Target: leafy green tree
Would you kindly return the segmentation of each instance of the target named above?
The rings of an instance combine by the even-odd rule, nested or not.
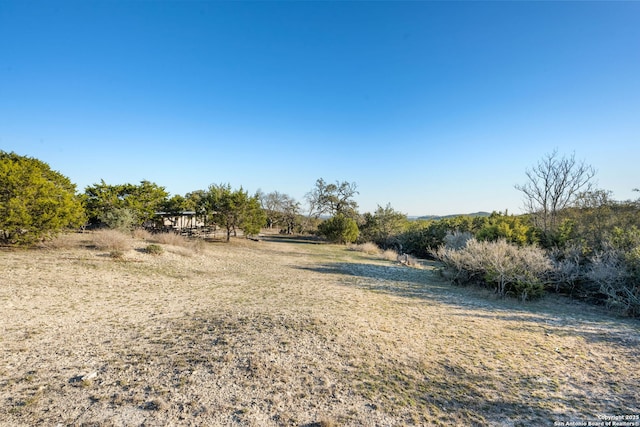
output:
[[[154,219],[155,214],[162,206],[166,201],[169,194],[165,189],[165,188],[146,180],[142,180],[139,185],[130,187],[130,196],[126,198],[128,208],[132,209],[137,215],[141,223]]]
[[[232,190],[230,184],[211,185],[201,201],[201,205],[211,219],[212,222],[226,230],[226,240],[229,241],[232,234],[236,235],[238,229],[244,230],[245,235],[251,235],[258,234],[261,228],[265,223],[266,217],[262,209],[257,195],[250,197],[246,191],[241,188],[237,190]]]
[[[479,220],[468,216],[458,216],[450,218],[446,218],[435,220],[424,220],[412,221],[406,231],[397,236],[401,246],[401,251],[425,258],[432,257],[431,253],[445,243],[445,236],[455,233],[476,232],[475,228],[481,226],[485,223],[486,219]]]
[[[50,237],[66,228],[80,227],[85,221],[84,210],[80,199],[76,194],[76,187],[69,179],[58,172],[52,170],[48,164],[36,159],[0,151],[0,240],[6,244],[26,244]]]
[[[326,237],[330,242],[345,244],[354,242],[357,240],[359,232],[356,221],[352,218],[348,217],[343,214],[339,213],[319,225],[318,230],[320,235]]]
[[[161,209],[165,212],[175,215],[178,215],[184,211],[193,210],[193,206],[191,210],[189,207],[190,203],[186,198],[180,195],[175,195],[165,200],[163,204],[162,202]]]
[[[259,234],[266,221],[266,216],[261,206],[257,195],[250,197],[245,193],[242,214],[239,227],[243,230],[244,234],[250,236]]]
[[[123,227],[127,228],[140,225],[153,219],[157,211],[161,210],[167,202],[168,194],[164,188],[154,183],[144,180],[138,185],[129,184],[109,185],[102,180],[99,184],[86,187],[84,195],[87,213],[91,224],[104,224],[110,227]]]
[[[185,200],[184,205],[188,210],[192,210],[196,212],[197,217],[201,218],[205,226],[208,227],[212,225],[212,220],[209,213],[214,210],[209,205],[208,196],[208,192],[204,190],[199,190],[185,194]]]
[[[363,216],[363,223],[360,227],[360,234],[359,239],[362,241],[371,241],[384,248],[388,248],[393,246],[397,246],[398,242],[397,237],[408,228],[408,220],[405,214],[395,211],[389,203],[385,208],[378,206],[373,214],[367,212]]]
[[[114,209],[123,207],[120,199],[118,186],[109,185],[102,180],[99,184],[95,184],[91,186],[86,187],[84,195],[83,194],[87,216],[90,224],[99,224],[104,216]]]

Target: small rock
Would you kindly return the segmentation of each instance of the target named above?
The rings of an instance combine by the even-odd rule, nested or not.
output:
[[[97,377],[97,371],[95,371],[81,377],[81,380],[84,381],[88,381],[93,379]]]

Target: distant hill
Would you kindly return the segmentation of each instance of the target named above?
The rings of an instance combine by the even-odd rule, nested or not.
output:
[[[436,220],[454,218],[459,216],[478,217],[489,217],[492,213],[481,211],[473,213],[465,214],[455,214],[442,216],[434,215],[427,215],[414,218],[420,220]]]

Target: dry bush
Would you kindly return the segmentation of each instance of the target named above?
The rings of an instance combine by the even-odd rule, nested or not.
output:
[[[371,255],[376,255],[380,254],[381,250],[380,249],[375,243],[369,242],[364,242],[366,243],[358,244],[353,244],[349,246],[349,249],[352,250],[365,253]]]
[[[590,280],[599,285],[601,293],[607,296],[606,302],[608,307],[624,315],[635,317],[640,316],[640,286],[638,286],[638,278],[634,273],[633,263],[634,259],[640,259],[640,249],[636,249],[625,254],[612,249],[605,251],[594,256],[591,261],[591,265],[587,275]]]
[[[549,256],[553,267],[548,276],[549,287],[556,292],[573,295],[575,290],[581,293],[581,283],[583,286],[586,272],[582,264],[583,260],[583,254],[581,249],[577,246],[569,246],[563,249],[555,249],[550,251]]]
[[[544,288],[542,279],[552,268],[551,262],[543,250],[534,246],[521,247],[508,243],[503,239],[493,242],[470,239],[463,249],[456,250],[441,247],[434,253],[447,267],[447,271],[451,280],[459,284],[474,283],[482,283],[492,285],[500,296],[511,294],[523,300],[539,297],[543,294]]]
[[[96,248],[102,250],[106,250],[114,253],[128,251],[131,247],[131,238],[126,234],[117,230],[107,229],[105,230],[100,230],[93,233],[92,241]]]
[[[452,232],[448,232],[444,238],[444,244],[445,248],[452,249],[456,250],[464,248],[467,244],[467,242],[471,240],[474,236],[469,232],[461,232],[457,231]]]

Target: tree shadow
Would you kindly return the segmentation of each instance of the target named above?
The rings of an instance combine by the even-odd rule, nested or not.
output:
[[[541,301],[527,302],[493,296],[490,290],[479,290],[474,287],[455,286],[439,275],[436,269],[413,269],[405,266],[364,263],[334,262],[312,267],[297,267],[310,271],[334,276],[339,285],[423,302],[444,304],[452,309],[445,314],[454,323],[453,317],[461,317],[471,320],[479,318],[494,319],[501,323],[495,327],[527,334],[541,334],[542,339],[567,336],[578,338],[588,345],[604,344],[609,346],[611,353],[629,361],[636,360],[640,344],[640,323],[635,319],[623,319],[581,302],[551,295]],[[424,388],[419,378],[409,381],[394,378],[387,370],[369,373],[370,387],[385,396],[385,386],[391,396],[393,390],[402,390],[426,407],[433,405],[443,408],[450,408],[453,413],[470,415],[461,422],[466,425],[533,425],[552,425],[556,421],[588,421],[596,419],[593,413],[560,414],[550,407],[559,397],[545,397],[548,385],[543,375],[519,376],[512,372],[471,371],[454,361],[435,368],[441,371],[439,375],[424,373],[429,386]],[[633,394],[635,378],[600,385],[602,395],[612,399],[610,404],[631,407],[637,396]],[[572,400],[586,399],[590,404],[582,406],[583,410],[592,410],[600,405],[589,391],[582,393],[567,386],[566,393],[560,400],[568,409]],[[523,395],[500,396],[491,390],[500,389],[500,381],[507,381],[511,390],[523,389]],[[569,363],[564,354],[560,348],[558,363]],[[492,400],[486,400],[492,393],[499,397]],[[476,419],[472,414],[481,414],[484,419]],[[527,396],[531,392],[535,392],[535,396]]]
[[[341,285],[354,288],[401,297],[445,304],[462,310],[449,313],[454,316],[492,318],[510,322],[512,329],[524,330],[528,328],[532,330],[539,325],[544,326],[551,334],[574,335],[583,337],[587,342],[605,342],[616,345],[640,347],[640,322],[636,319],[622,318],[607,312],[601,307],[597,307],[562,296],[549,295],[538,301],[524,302],[508,297],[504,298],[498,296],[489,290],[471,286],[457,286],[440,276],[439,270],[432,265],[425,269],[413,268],[395,264],[391,265],[360,263],[337,262],[311,267],[295,267],[301,269],[326,274],[335,275]]]
[[[357,386],[365,389],[372,388],[378,393],[383,408],[393,401],[385,402],[386,397],[395,395],[398,389],[412,405],[427,411],[432,408],[437,408],[437,412],[445,412],[440,421],[447,425],[467,425],[471,426],[500,425],[552,425],[557,420],[574,419],[592,419],[596,416],[592,414],[560,414],[549,406],[545,397],[532,398],[529,394],[534,389],[542,397],[546,393],[543,383],[533,387],[526,379],[494,372],[475,373],[456,363],[442,363],[430,367],[423,378],[416,378],[402,372],[390,373],[385,370],[369,373],[366,380]],[[503,382],[508,382],[511,389],[507,394],[499,391]],[[522,387],[517,387],[518,382],[522,382]]]
[[[381,264],[361,263],[335,262],[311,267],[301,266],[293,267],[299,269],[338,276],[338,283],[345,286],[402,297],[428,301],[435,301],[466,308],[491,309],[498,311],[511,311],[514,303],[506,299],[499,299],[486,289],[458,286],[453,285],[440,275],[435,263],[428,263],[425,268],[414,268],[398,264],[385,265]],[[527,308],[523,305],[521,309],[526,312]]]
[[[321,237],[306,235],[298,235],[276,234],[264,234],[260,235],[260,239],[267,242],[284,243],[307,244],[324,244],[327,242],[320,238]]]

